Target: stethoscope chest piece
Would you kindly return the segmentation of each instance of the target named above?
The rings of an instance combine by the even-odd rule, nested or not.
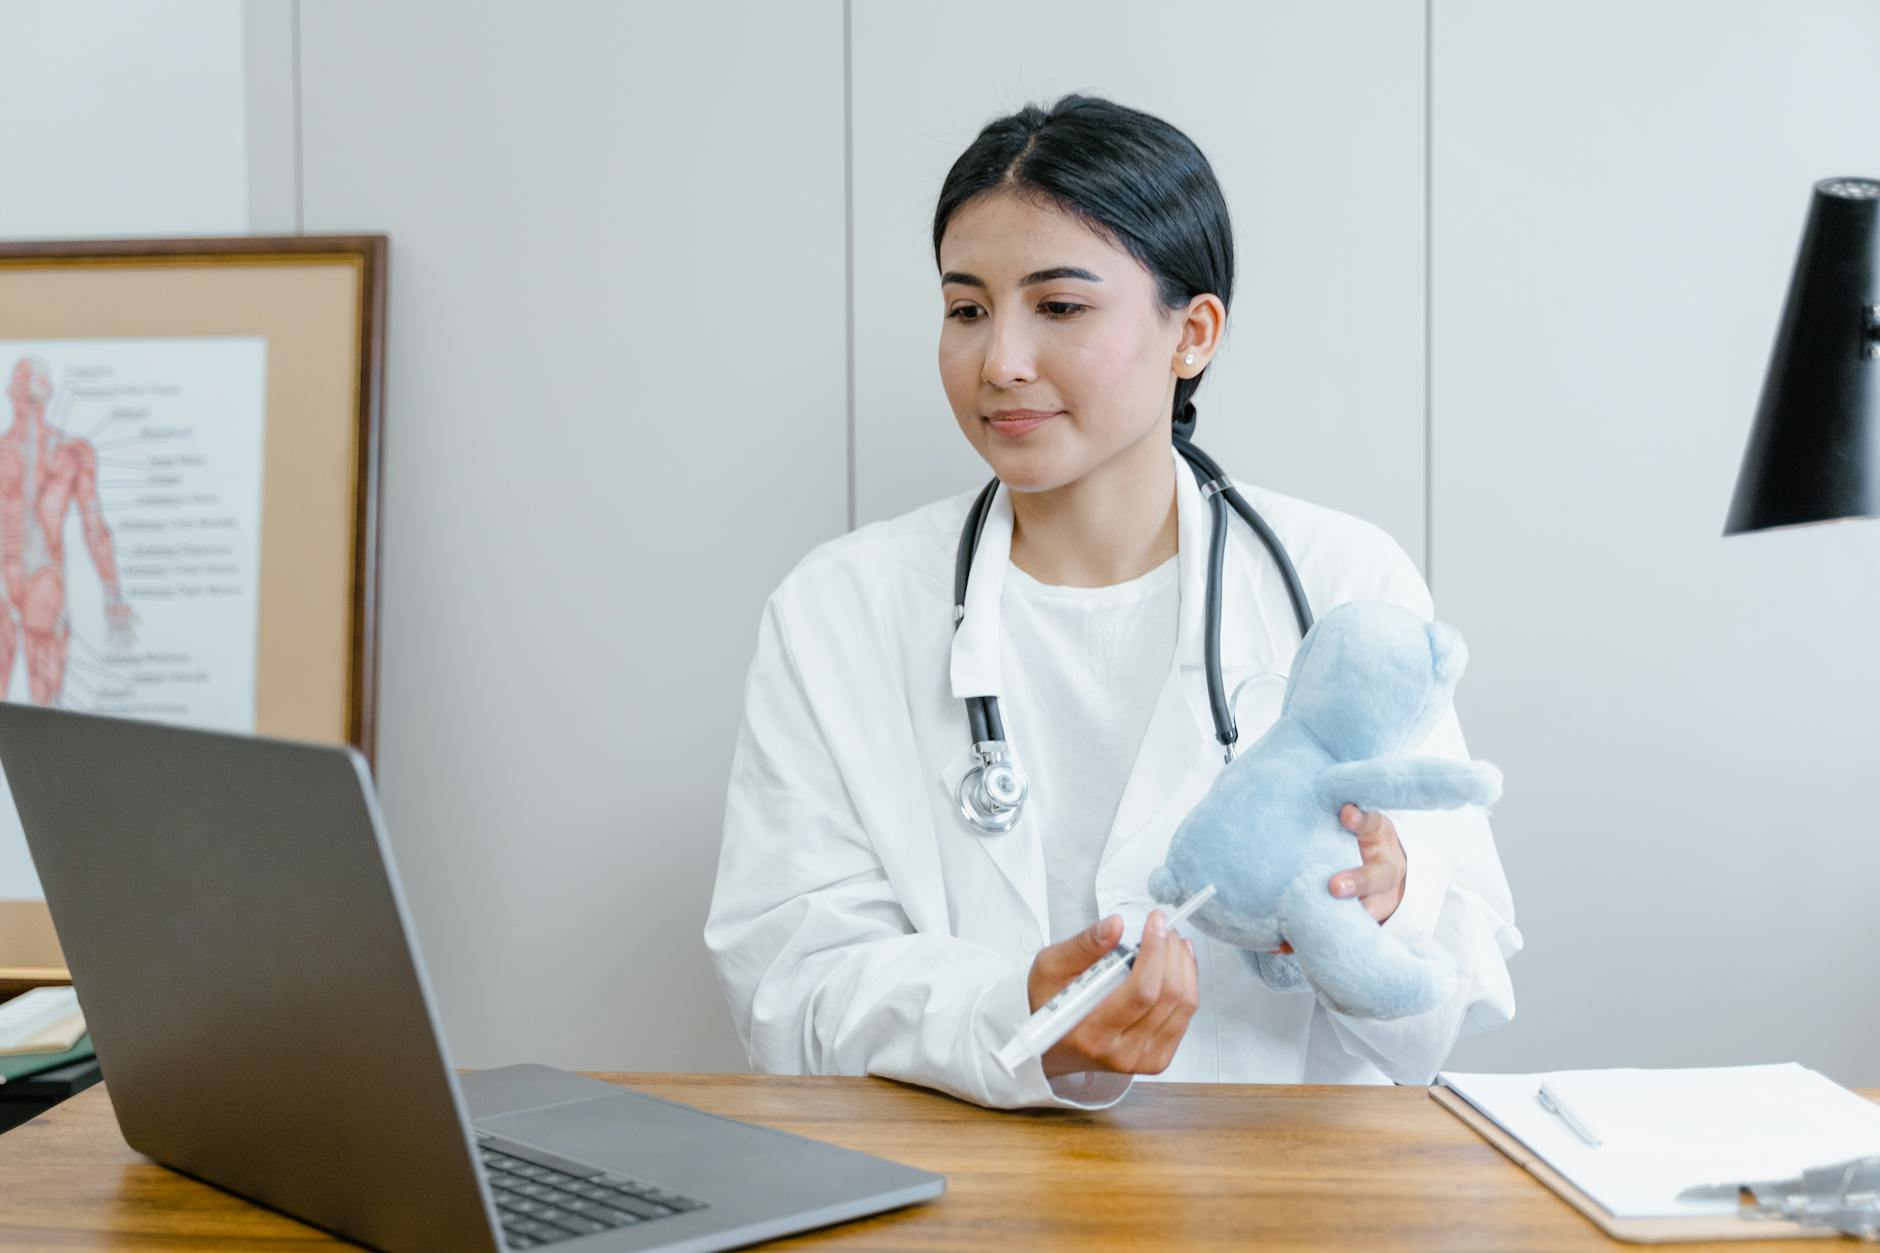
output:
[[[973,745],[977,762],[962,775],[958,789],[958,800],[962,816],[979,834],[994,835],[1009,832],[1018,824],[1029,792],[1028,779],[1022,767],[1010,757],[1007,745],[1000,741],[984,741]]]

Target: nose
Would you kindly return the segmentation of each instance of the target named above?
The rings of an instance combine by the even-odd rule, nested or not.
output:
[[[983,380],[995,387],[1009,388],[1032,381],[1036,376],[1035,346],[1028,333],[1023,319],[992,316],[982,373]]]

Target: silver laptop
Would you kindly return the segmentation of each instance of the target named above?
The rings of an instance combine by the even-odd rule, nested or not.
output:
[[[0,756],[127,1144],[159,1162],[330,1231],[394,1253],[557,1246],[571,1250],[713,1250],[748,1244],[933,1198],[944,1192],[943,1176],[701,1111],[537,1064],[452,1074],[367,768],[357,752],[0,703]]]

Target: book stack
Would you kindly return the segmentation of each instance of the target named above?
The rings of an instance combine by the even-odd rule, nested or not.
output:
[[[92,1051],[82,1010],[78,1004],[74,987],[68,986],[35,988],[0,1005],[0,1085],[91,1057]]]

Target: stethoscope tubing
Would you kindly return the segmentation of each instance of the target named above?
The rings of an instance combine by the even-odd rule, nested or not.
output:
[[[1224,682],[1221,664],[1222,589],[1229,504],[1247,522],[1273,557],[1286,586],[1302,639],[1314,622],[1307,597],[1285,547],[1267,523],[1240,494],[1222,468],[1188,439],[1177,436],[1173,445],[1189,464],[1210,505],[1211,527],[1205,600],[1204,658],[1212,718],[1218,741],[1229,754],[1238,740],[1238,730]]]
[[[1172,441],[1176,450],[1190,466],[1210,507],[1211,523],[1205,593],[1204,659],[1212,720],[1218,740],[1230,761],[1239,735],[1222,670],[1220,645],[1225,551],[1229,506],[1241,516],[1273,557],[1283,580],[1303,639],[1314,621],[1304,589],[1285,547],[1267,523],[1242,496],[1219,465],[1179,430]],[[1016,805],[982,816],[967,799],[973,780],[996,762],[1017,771],[1016,762],[1010,760],[997,696],[981,695],[965,698],[974,752],[982,764],[969,771],[961,786],[962,813],[982,834],[995,834],[1012,829]],[[971,565],[1000,480],[994,476],[979,493],[970,508],[957,547],[953,589],[955,631],[963,620]]]

